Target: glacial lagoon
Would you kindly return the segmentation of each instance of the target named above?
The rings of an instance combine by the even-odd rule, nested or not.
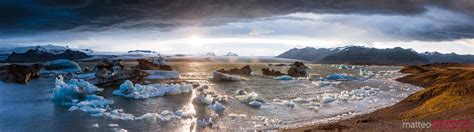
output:
[[[128,113],[138,117],[148,113],[161,113],[165,111],[173,111],[182,110],[194,115],[188,118],[178,118],[166,121],[160,120],[125,120],[115,119],[105,116],[95,117],[79,110],[70,111],[68,106],[58,105],[51,101],[52,92],[55,85],[55,77],[44,77],[30,81],[27,85],[0,82],[0,113],[5,113],[0,116],[0,128],[4,130],[21,131],[102,131],[118,130],[139,131],[198,131],[210,129],[217,130],[250,130],[273,129],[302,126],[335,121],[367,113],[393,104],[422,88],[398,82],[393,79],[404,75],[397,72],[401,67],[393,66],[367,66],[368,70],[373,72],[376,76],[365,78],[359,75],[359,68],[340,69],[333,65],[307,64],[311,78],[302,78],[291,80],[277,80],[273,77],[262,75],[260,69],[264,67],[285,71],[289,66],[270,66],[266,63],[230,63],[208,62],[169,62],[173,68],[181,73],[179,80],[196,83],[202,86],[207,86],[209,90],[218,95],[225,95],[229,98],[222,104],[226,107],[223,112],[216,112],[195,101],[197,91],[171,96],[153,97],[145,99],[134,99],[113,95],[112,91],[116,90],[119,86],[104,87],[104,91],[98,94],[114,102],[109,109],[121,109],[124,113]],[[232,82],[223,82],[211,81],[212,71],[219,69],[238,68],[249,64],[253,71],[252,76],[241,76],[246,81]],[[234,93],[240,89],[258,94],[258,97],[265,101],[260,108],[254,108],[236,99]],[[359,79],[344,81],[335,81],[327,85],[318,86],[318,77],[324,77],[333,73],[345,73]],[[211,118],[213,124],[202,127],[199,120],[209,122]],[[162,80],[145,80],[152,84],[163,82]]]

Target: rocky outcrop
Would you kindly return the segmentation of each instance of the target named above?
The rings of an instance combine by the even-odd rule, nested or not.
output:
[[[137,59],[138,65],[135,67],[142,70],[160,70],[171,71],[173,70],[172,67],[166,64],[156,63],[154,63],[144,59]]]
[[[230,82],[235,81],[239,81],[243,80],[240,76],[227,74],[225,73],[223,73],[216,71],[213,72],[212,80],[217,81],[228,81]]]
[[[43,67],[41,64],[27,65],[22,65],[12,64],[10,65],[0,66],[0,80],[5,81],[3,82],[19,83],[24,84],[33,79],[39,78],[39,72],[42,68]]]
[[[289,65],[291,66],[289,70],[288,71],[288,75],[294,77],[306,77],[308,75],[307,72],[308,69],[310,69],[301,62],[294,62],[296,63]]]
[[[99,63],[98,63],[94,69],[95,74],[96,78],[94,78],[93,82],[97,85],[117,85],[121,83],[126,80],[130,80],[136,82],[141,80],[145,77],[149,75],[149,74],[137,68],[132,68],[126,67],[122,64],[120,59],[111,61],[111,60],[106,59]]]
[[[273,69],[270,70],[269,68],[263,68],[261,69],[263,74],[263,75],[272,76],[280,76],[287,75],[279,71],[277,71]]]
[[[60,59],[75,60],[87,58],[92,57],[80,51],[75,51],[68,49],[61,53],[57,54],[40,50],[41,49],[31,49],[24,53],[16,53],[14,52],[9,55],[5,61],[5,62],[14,63],[26,63],[39,62],[43,62],[55,60]]]
[[[217,72],[229,74],[233,74],[246,75],[251,75],[252,71],[252,70],[249,65],[247,65],[241,68],[235,68],[228,70],[223,69],[217,70]]]

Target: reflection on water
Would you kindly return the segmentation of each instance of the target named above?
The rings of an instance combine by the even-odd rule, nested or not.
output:
[[[260,69],[269,66],[265,63],[254,63],[250,65],[254,72],[252,76],[242,76],[249,80],[238,82],[216,82],[208,81],[212,74],[212,70],[236,68],[248,65],[248,63],[179,62],[178,62],[171,62],[170,65],[176,70],[181,71],[181,80],[196,82],[202,85],[206,85],[217,94],[232,96],[239,88],[255,92],[267,102],[260,109],[252,108],[232,98],[223,103],[227,110],[217,115],[210,110],[204,105],[193,103],[194,93],[137,100],[112,95],[112,87],[105,90],[102,94],[105,98],[114,100],[112,107],[116,109],[120,108],[127,112],[138,116],[147,113],[159,113],[166,110],[174,111],[182,109],[196,114],[195,118],[184,119],[167,122],[155,121],[125,121],[115,120],[105,117],[92,117],[79,111],[69,112],[66,107],[54,105],[50,100],[51,93],[54,86],[54,78],[44,78],[32,81],[29,85],[7,84],[2,83],[0,95],[0,111],[2,115],[0,119],[0,129],[5,130],[13,130],[24,131],[28,130],[49,131],[67,131],[71,130],[92,131],[108,131],[112,129],[108,124],[114,123],[125,129],[133,131],[198,131],[203,130],[195,124],[198,119],[207,119],[211,117],[214,119],[213,129],[224,130],[257,129],[270,129],[293,126],[297,123],[301,125],[316,122],[324,122],[329,118],[343,115],[352,116],[347,113],[363,113],[395,103],[409,94],[420,88],[396,82],[390,79],[375,79],[364,81],[353,81],[343,82],[336,87],[324,88],[318,88],[308,80],[277,81],[272,77],[262,75]],[[305,98],[314,98],[326,93],[335,93],[357,89],[364,86],[368,86],[376,88],[380,88],[380,92],[374,97],[359,101],[338,101],[328,104],[323,104],[318,112],[308,108],[310,104],[299,103],[293,108],[289,108],[283,105],[274,104],[273,99],[290,100],[298,97]],[[310,66],[310,74],[318,76],[325,76],[332,73],[345,73],[358,75],[358,69],[342,70],[331,67],[314,64]],[[373,71],[390,70],[396,70],[400,67],[375,66],[368,68]],[[284,72],[290,67],[284,66],[270,66],[274,69]],[[232,114],[245,115],[245,117],[231,117]],[[99,128],[91,127],[94,123],[99,123]],[[160,82],[152,80],[150,82]]]

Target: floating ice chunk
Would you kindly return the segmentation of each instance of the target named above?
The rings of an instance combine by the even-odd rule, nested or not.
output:
[[[120,125],[118,124],[110,124],[107,126],[112,127],[118,127]]]
[[[100,124],[96,123],[91,126],[97,128],[100,126],[98,125]]]
[[[236,91],[236,96],[235,94],[236,99],[243,103],[248,104],[253,101],[258,101],[262,103],[264,103],[264,101],[263,100],[258,98],[258,94],[254,92],[251,92],[249,93],[242,89],[240,89]]]
[[[324,79],[330,80],[345,81],[354,80],[355,78],[347,74],[343,73],[341,74],[336,74],[334,73],[329,75]]]
[[[225,110],[225,106],[220,103],[217,101],[215,101],[215,102],[209,105],[208,108],[213,110],[218,113],[223,112]]]
[[[252,101],[248,104],[252,107],[258,108],[261,107],[262,103],[258,101]]]
[[[309,109],[311,109],[315,111],[319,111],[321,109],[317,106],[309,106]]]
[[[343,64],[342,64],[335,66],[339,69],[353,69],[356,67],[354,66],[347,65]]]
[[[284,76],[280,76],[275,79],[277,80],[294,80],[294,77],[293,77],[286,75],[282,75]]]
[[[157,113],[147,113],[139,117],[134,118],[137,120],[151,120],[155,121],[157,117],[158,118],[159,118],[159,114]]]
[[[72,111],[79,110],[79,107],[75,106],[73,106],[69,108],[68,111]]]
[[[240,89],[236,91],[235,94],[236,95],[246,95],[247,93],[244,89]]]
[[[329,103],[334,102],[336,99],[333,97],[329,95],[325,94],[322,99],[322,102],[326,104]]]
[[[296,104],[292,101],[286,101],[285,103],[287,107],[292,108],[294,108]]]
[[[113,131],[116,132],[128,132],[128,130],[121,128],[114,128]]]
[[[212,103],[213,99],[212,95],[202,94],[204,95],[200,95],[196,97],[198,101],[202,104],[207,104],[207,105]]]
[[[296,98],[291,101],[293,101],[299,103],[309,103],[312,101],[310,99],[306,99],[299,97]]]
[[[91,73],[79,74],[74,74],[73,72],[72,77],[72,78],[77,79],[86,79],[95,78],[95,76],[96,78],[95,73]]]
[[[231,113],[227,115],[230,117],[235,118],[245,118],[248,116],[244,114],[239,114]]]
[[[360,76],[369,77],[375,76],[374,75],[374,73],[373,72],[368,70],[368,69],[364,67],[365,68],[360,68],[359,71]]]
[[[183,118],[189,118],[193,116],[195,114],[188,112],[186,112],[182,110],[178,110],[175,112],[175,116],[176,115]]]
[[[212,118],[207,119],[209,120],[203,119],[201,119],[197,120],[197,122],[198,126],[203,128],[208,126],[211,127],[212,127],[213,123],[213,122]]]
[[[55,80],[55,87],[53,90],[53,94],[52,99],[55,101],[61,101],[59,102],[69,101],[73,99],[78,99],[81,97],[88,95],[94,94],[94,93],[102,91],[103,89],[97,87],[85,81],[81,80],[72,79],[66,84],[63,80],[63,78],[60,74]]]
[[[215,71],[213,73],[212,79],[218,81],[240,81],[242,80],[240,76],[232,75],[219,72]]]
[[[171,121],[172,119],[181,118],[177,116],[173,113],[173,112],[166,110],[164,111],[159,114],[159,119],[162,121],[166,121],[164,122]]]
[[[166,95],[175,95],[187,93],[191,92],[193,88],[191,84],[160,84],[144,85],[136,84],[134,85],[131,81],[127,80],[122,84],[120,85],[119,90],[112,91],[114,95],[122,96],[137,99],[142,99],[152,97],[160,97]]]
[[[151,75],[148,76],[144,78],[147,79],[179,79],[180,77],[180,73],[177,71],[172,71],[156,70],[143,70]]]
[[[124,120],[135,120],[135,116],[132,114],[127,113],[123,113],[123,110],[121,109],[117,109],[113,110],[114,111],[104,113],[104,115],[113,119]]]
[[[311,82],[317,86],[317,87],[321,88],[329,86],[335,86],[341,84],[341,81],[329,81],[319,80],[317,81],[316,81]]]

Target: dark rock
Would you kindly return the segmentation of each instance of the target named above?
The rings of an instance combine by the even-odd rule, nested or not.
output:
[[[137,66],[138,69],[145,70],[160,70],[171,71],[173,70],[171,66],[165,64],[161,64],[153,63],[147,60],[143,59],[137,59],[137,61],[139,64]]]
[[[307,72],[307,71],[309,68],[302,63],[297,61],[293,64],[291,64],[291,66],[289,70],[288,71],[288,75],[294,77],[306,77],[308,75]]]
[[[87,58],[92,57],[80,51],[73,51],[69,49],[65,50],[63,53],[57,54],[52,53],[39,50],[40,49],[31,49],[24,53],[16,53],[14,52],[9,55],[5,61],[5,62],[14,63],[22,63],[41,62],[51,61],[53,60],[62,59],[75,60]]]
[[[129,80],[133,82],[137,82],[143,80],[143,78],[149,75],[149,74],[137,68],[132,68],[126,67],[122,64],[120,59],[111,61],[107,59],[105,60],[104,60],[95,66],[94,70],[96,78],[90,82],[94,82],[95,85],[105,86],[106,85],[117,85],[121,84],[124,80]]]
[[[0,68],[0,80],[7,82],[15,83],[19,83],[24,84],[33,79],[39,78],[39,72],[42,68],[43,66],[40,64],[28,65],[24,65],[10,64],[12,65],[8,65],[2,66]]]
[[[286,75],[286,74],[279,72],[281,71],[276,71],[273,69],[270,70],[269,68],[262,68],[262,72],[264,75],[271,76],[281,76]]]
[[[229,74],[234,74],[247,75],[251,75],[252,70],[251,69],[249,65],[247,65],[243,67],[239,69],[240,68],[235,68],[228,70],[223,69],[217,70],[217,72]]]

